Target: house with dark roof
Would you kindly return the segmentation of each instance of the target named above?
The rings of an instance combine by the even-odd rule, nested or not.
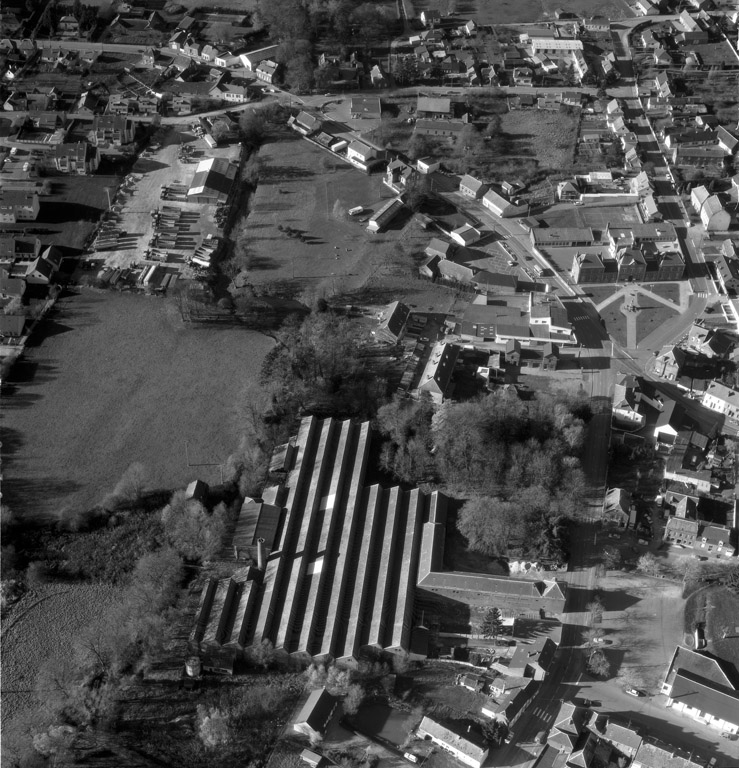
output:
[[[302,109],[296,116],[291,116],[287,123],[293,129],[305,136],[309,136],[320,130],[323,121],[317,116],[309,113]]]
[[[399,301],[395,301],[383,310],[378,327],[372,333],[377,341],[395,344],[402,340],[405,333],[410,315],[410,310],[408,306]]]
[[[610,488],[606,494],[604,505],[603,518],[605,522],[614,523],[620,527],[628,528],[631,515],[631,494],[623,488]]]
[[[569,702],[563,702],[558,712],[555,716],[554,721],[547,738],[547,744],[561,753],[570,753],[574,750],[587,721],[588,713],[587,709],[575,705]]]
[[[540,686],[538,682],[530,678],[513,677],[506,675],[500,675],[489,684],[490,694],[487,700],[482,706],[481,711],[482,715],[504,723],[511,729],[531,703]]]
[[[473,199],[477,199],[483,196],[487,189],[487,185],[483,182],[469,175],[465,175],[460,179],[459,186],[459,190],[462,195]]]
[[[311,692],[293,724],[293,730],[314,739],[323,736],[339,701],[338,698],[328,693],[324,687]]]
[[[489,189],[484,195],[482,199],[483,206],[496,215],[502,217],[521,217],[526,211],[526,205],[517,205],[513,203],[507,198],[493,190]]]
[[[417,100],[416,113],[418,118],[438,120],[450,119],[454,117],[452,105],[451,101],[449,97],[437,97],[419,96]]]
[[[135,123],[124,115],[108,115],[96,115],[93,119],[92,127],[88,135],[91,145],[99,147],[105,147],[110,146],[119,147],[133,142],[135,131]]]
[[[352,119],[360,119],[362,118],[379,120],[382,115],[381,101],[379,97],[367,96],[352,96],[350,104],[350,114]]]
[[[100,159],[99,149],[85,142],[80,142],[69,144],[59,144],[54,147],[52,158],[56,170],[73,175],[86,175],[94,173],[98,167]]]
[[[632,762],[631,768],[704,768],[703,761],[694,760],[692,752],[688,755],[679,753],[675,747],[663,743],[651,741],[642,741]]]
[[[40,208],[39,197],[35,191],[29,191],[21,189],[11,189],[0,187],[0,222],[7,223],[15,223],[21,221],[32,221],[37,219]]]
[[[679,431],[682,427],[685,415],[684,409],[675,400],[669,400],[664,404],[664,408],[658,414],[654,429],[654,437],[657,442],[671,445],[675,442]]]
[[[588,730],[598,737],[599,741],[607,743],[615,749],[622,755],[633,758],[642,743],[642,736],[629,724],[623,723],[601,712],[593,712],[587,726]]]
[[[451,138],[457,137],[464,129],[467,124],[461,120],[445,120],[427,119],[419,118],[414,125],[414,134],[433,136],[439,136]]]
[[[460,350],[457,345],[438,342],[432,348],[417,385],[418,392],[428,394],[433,401],[440,404],[445,400],[449,393],[452,378]]]
[[[542,636],[529,643],[522,642],[518,643],[508,665],[508,675],[513,676],[531,678],[538,681],[544,680],[550,667],[554,660],[554,656],[558,646],[549,636]]]

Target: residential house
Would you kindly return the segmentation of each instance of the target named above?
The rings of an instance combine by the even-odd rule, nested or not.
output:
[[[617,380],[614,387],[612,414],[615,425],[623,429],[632,430],[638,429],[644,426],[646,419],[645,415],[638,410],[637,390],[638,386],[635,377],[622,374]]]
[[[440,404],[445,400],[450,391],[451,381],[459,354],[460,348],[453,344],[446,344],[439,342],[432,347],[427,361],[421,373],[417,388],[419,394],[425,393],[429,395],[433,402]]]
[[[728,256],[724,248],[714,263],[718,280],[724,292],[729,295],[736,295],[739,291],[739,259]]]
[[[378,327],[372,333],[377,341],[394,344],[396,344],[401,341],[405,333],[410,315],[410,310],[408,306],[396,300],[383,310]]]
[[[438,238],[432,238],[424,252],[428,257],[438,257],[441,259],[450,259],[454,252],[455,248],[453,244],[445,242]]]
[[[698,323],[693,323],[688,332],[686,344],[688,349],[698,354],[700,354],[710,359],[727,359],[734,346],[733,339],[721,329],[708,328]]]
[[[697,510],[695,503],[691,498],[686,496],[678,504],[675,509],[675,514],[667,519],[663,536],[663,540],[671,544],[676,544],[682,546],[693,547],[699,530],[699,523],[696,518]]]
[[[135,130],[135,123],[124,115],[99,115],[94,117],[91,130],[88,135],[91,145],[98,147],[106,147],[110,146],[119,147],[130,143],[134,140]]]
[[[515,204],[490,188],[483,196],[482,201],[483,206],[496,215],[504,218],[509,217],[519,217],[525,214],[526,206]],[[460,192],[461,190],[461,183],[460,181]]]
[[[437,97],[419,96],[417,101],[416,112],[417,119],[445,120],[454,118],[453,110],[450,98],[446,97]]]
[[[683,408],[674,400],[669,400],[664,404],[664,408],[658,414],[654,429],[654,438],[657,442],[670,445],[674,444],[682,425],[685,415]]]
[[[441,15],[439,11],[434,9],[430,9],[428,10],[423,10],[420,15],[420,20],[424,27],[432,27],[440,23],[441,19]]]
[[[629,758],[633,758],[642,743],[642,737],[631,725],[620,722],[601,712],[593,712],[587,726],[591,733],[595,735],[601,743],[606,743],[612,747],[620,754]]]
[[[724,559],[733,557],[735,553],[735,548],[731,543],[733,529],[726,526],[701,522],[693,544],[694,556],[700,558]]]
[[[739,140],[723,126],[719,125],[716,129],[716,136],[719,148],[723,149],[727,154],[732,155],[736,153],[739,146]]]
[[[85,142],[79,142],[68,144],[57,144],[52,155],[54,166],[59,172],[77,175],[86,175],[94,173],[98,168],[100,157],[99,149]]]
[[[716,381],[712,381],[703,394],[701,402],[704,406],[718,413],[722,414],[728,419],[735,422],[739,422],[739,391],[734,390]]]
[[[380,120],[382,110],[380,97],[364,96],[352,96],[350,104],[350,114],[352,119],[359,119],[363,118]]]
[[[79,38],[80,34],[80,26],[75,16],[71,15],[65,15],[60,18],[56,26],[55,34],[58,39],[67,40],[73,40]]]
[[[489,686],[490,696],[481,708],[482,715],[506,724],[510,730],[531,703],[540,686],[538,682],[530,678],[513,677],[503,674],[494,679]]]
[[[288,125],[295,130],[305,136],[309,136],[320,130],[322,125],[322,120],[317,116],[309,113],[302,109],[297,116],[292,116],[288,121]]]
[[[461,120],[446,120],[424,119],[418,119],[414,125],[414,132],[420,135],[437,136],[452,138],[458,137],[465,127],[466,123]]]
[[[292,726],[294,730],[312,739],[317,739],[323,736],[337,706],[339,702],[338,698],[328,693],[327,689],[323,688],[311,692]]]
[[[704,768],[702,761],[694,760],[691,752],[690,756],[680,754],[675,747],[669,746],[667,744],[642,741],[631,764],[631,768]]]
[[[39,256],[27,265],[23,276],[27,285],[48,285],[52,283],[54,274],[57,270],[59,265],[50,259],[43,256]]]
[[[632,513],[631,494],[623,488],[610,488],[606,495],[603,511],[603,520],[608,523],[614,523],[620,527],[628,528]]]
[[[431,157],[425,157],[423,158],[419,158],[416,162],[416,169],[422,174],[427,175],[436,171],[441,167],[441,162]]]
[[[469,246],[476,242],[480,239],[480,231],[476,229],[470,224],[465,224],[451,232],[451,238],[457,243],[462,246]]]
[[[582,733],[588,716],[588,710],[568,702],[562,702],[559,711],[555,716],[553,725],[547,736],[547,745],[561,753],[567,753],[568,755],[574,751]]]
[[[704,227],[707,232],[716,231],[726,231],[730,228],[731,217],[730,213],[725,210],[718,196],[710,194],[705,186],[694,187],[691,193],[691,204],[695,211],[699,214]]]
[[[379,162],[380,158],[380,151],[372,146],[357,140],[350,144],[347,150],[347,160],[361,170],[366,171]]]
[[[19,189],[8,189],[0,187],[0,222],[5,223],[15,223],[21,221],[34,221],[38,216],[40,208],[39,197],[37,193]]]
[[[519,642],[507,666],[507,672],[508,676],[531,678],[537,681],[541,681],[545,679],[550,667],[553,663],[557,645],[549,636],[541,636],[529,643]]]
[[[471,768],[481,768],[487,758],[489,751],[487,744],[478,732],[470,727],[461,728],[457,725],[447,727],[425,715],[417,729],[417,737],[423,739],[428,738],[463,763]]]
[[[460,179],[459,186],[459,190],[462,195],[473,199],[477,199],[483,196],[487,190],[487,185],[483,182],[469,175],[465,175]]]
[[[533,73],[531,69],[527,67],[516,67],[513,71],[513,81],[515,86],[532,86],[533,82]]]
[[[280,65],[270,59],[266,59],[259,63],[256,68],[256,74],[258,79],[269,84],[275,82],[279,69]]]

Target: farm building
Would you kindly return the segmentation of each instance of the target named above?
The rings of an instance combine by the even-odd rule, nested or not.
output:
[[[285,478],[282,484],[265,489],[262,502],[280,511],[271,541],[263,541],[258,568],[241,568],[229,579],[210,581],[204,590],[192,639],[202,649],[240,650],[268,639],[280,652],[302,658],[333,659],[356,664],[363,648],[370,647],[395,652],[411,652],[416,659],[426,657],[426,648],[416,642],[416,597],[425,603],[498,605],[505,617],[534,612],[549,615],[563,612],[565,599],[562,585],[555,581],[522,581],[480,574],[442,571],[447,499],[443,494],[365,484],[371,437],[369,422],[362,423],[305,417],[296,436],[274,454],[269,476]]]
[[[367,230],[372,233],[378,233],[385,229],[388,225],[405,207],[400,197],[392,199],[378,210],[369,220],[367,226]]]
[[[273,45],[249,52],[240,54],[239,58],[243,67],[249,71],[255,72],[260,63],[277,55],[279,46]]]
[[[297,717],[293,726],[294,730],[311,738],[316,738],[323,735],[332,716],[338,704],[338,699],[327,692],[325,687],[311,692],[306,702]]]
[[[227,202],[233,186],[238,166],[223,158],[209,158],[199,163],[187,194],[187,201],[213,205]]]
[[[424,717],[417,730],[418,738],[428,738],[443,749],[451,754],[461,762],[473,768],[481,768],[487,757],[489,750],[484,740],[479,733],[473,732],[471,728],[462,729],[447,727],[428,717]]]

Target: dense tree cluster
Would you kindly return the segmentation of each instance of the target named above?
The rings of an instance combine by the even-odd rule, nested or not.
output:
[[[567,508],[577,504],[583,481],[578,458],[585,436],[585,421],[589,416],[589,407],[586,401],[562,395],[540,395],[534,400],[524,402],[506,392],[494,392],[476,400],[459,403],[447,402],[437,408],[428,400],[410,401],[398,397],[378,410],[377,426],[387,439],[382,456],[383,466],[404,481],[418,483],[431,471],[450,488],[483,495],[517,498],[523,488],[541,488]]]
[[[524,402],[505,393],[491,393],[477,400],[460,403],[447,403],[437,408],[428,400],[412,401],[396,398],[378,410],[377,427],[387,439],[381,451],[381,466],[401,480],[413,483],[435,480],[444,484],[451,490],[473,495],[461,509],[457,525],[472,549],[493,556],[504,556],[515,542],[524,557],[561,562],[565,559],[567,547],[567,521],[579,515],[585,480],[577,457],[583,445],[589,408],[585,402],[562,395],[541,395],[535,400]]]
[[[326,43],[341,46],[346,52],[351,47],[370,47],[373,43],[387,38],[395,23],[395,19],[390,9],[373,3],[363,3],[351,0],[260,0],[258,7],[258,19],[269,28],[271,37],[280,44],[278,59],[285,67],[285,80],[297,90],[302,91],[310,89],[316,80],[323,87],[328,87],[329,82],[321,71],[314,68],[314,42],[320,37],[325,48]]]
[[[304,410],[339,416],[366,416],[372,414],[376,403],[382,401],[387,385],[383,377],[378,377],[362,351],[365,344],[366,330],[354,320],[327,312],[314,312],[301,321],[298,317],[289,318],[277,334],[277,345],[266,358],[262,370],[262,385],[271,402],[270,412],[278,419],[291,421]]]

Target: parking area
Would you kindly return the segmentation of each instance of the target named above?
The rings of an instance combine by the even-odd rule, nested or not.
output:
[[[105,213],[88,257],[112,269],[124,269],[143,264],[165,263],[181,270],[189,263],[211,236],[218,235],[226,212],[217,206],[188,202],[186,196],[199,162],[211,156],[237,160],[240,147],[236,145],[211,149],[184,124],[180,129],[172,128],[162,135],[159,143],[144,151],[117,191],[110,196],[110,208]]]

